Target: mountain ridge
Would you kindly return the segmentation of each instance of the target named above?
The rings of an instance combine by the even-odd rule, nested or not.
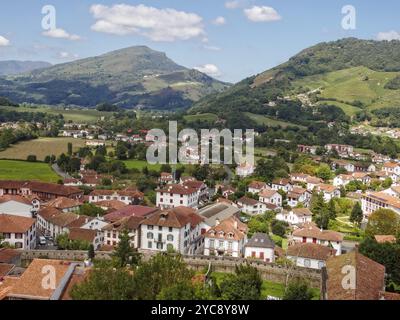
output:
[[[53,64],[44,61],[18,60],[2,60],[4,61],[0,61],[0,76],[14,75],[31,71],[38,69],[49,67]]]

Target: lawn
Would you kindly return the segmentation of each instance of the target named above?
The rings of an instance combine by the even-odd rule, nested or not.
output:
[[[81,139],[58,137],[60,138],[41,138],[33,140],[21,142],[10,147],[5,150],[0,152],[0,159],[7,159],[26,160],[28,155],[36,155],[38,161],[43,161],[47,155],[53,155],[53,154],[57,156],[63,153],[67,153],[67,146],[69,142],[72,143],[74,151],[81,147],[85,146],[85,141]]]
[[[214,122],[218,120],[218,116],[214,114],[210,113],[206,113],[202,114],[188,115],[184,116],[184,119],[188,122],[204,121],[209,122]]]
[[[127,160],[123,162],[125,163],[125,164],[128,169],[136,169],[141,170],[145,167],[146,167],[150,170],[155,170],[159,171],[161,169],[161,165],[159,164],[153,164],[155,165],[150,164],[146,161],[138,160]]]
[[[35,107],[21,107],[17,108],[13,107],[1,107],[6,109],[18,112],[42,112],[55,115],[62,114],[66,121],[72,121],[80,123],[91,123],[95,122],[104,116],[105,117],[113,115],[109,112],[101,112],[94,109],[70,109],[66,110],[62,108],[56,107],[39,106]]]
[[[38,180],[48,182],[56,182],[60,178],[52,170],[48,164],[42,163],[34,163],[23,161],[0,160],[0,180]]]
[[[251,113],[249,112],[245,112],[244,115],[245,115],[260,125],[266,125],[270,127],[276,127],[280,126],[283,128],[285,128],[289,126],[301,128],[306,128],[303,126],[299,125],[288,122],[273,119],[263,115]]]

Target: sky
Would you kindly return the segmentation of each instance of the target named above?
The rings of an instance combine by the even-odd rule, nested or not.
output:
[[[195,68],[223,81],[236,82],[282,63],[303,49],[320,42],[349,37],[380,40],[400,40],[400,0],[377,1],[353,0],[186,0],[68,0],[37,0],[33,1],[19,0],[2,0],[0,14],[0,60],[41,60],[55,64],[98,55],[114,50],[137,45],[146,45],[155,50],[162,51],[177,63],[190,68]]]

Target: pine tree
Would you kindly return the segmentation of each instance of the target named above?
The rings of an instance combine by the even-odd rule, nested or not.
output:
[[[350,221],[357,224],[358,225],[360,225],[362,221],[363,217],[363,212],[361,206],[359,202],[356,202],[356,203],[353,208],[350,217]]]
[[[119,242],[115,250],[114,257],[117,267],[125,267],[127,264],[136,265],[140,262],[140,257],[138,253],[134,252],[133,248],[131,246],[130,242],[130,238],[127,230],[125,230],[120,234],[119,238]]]

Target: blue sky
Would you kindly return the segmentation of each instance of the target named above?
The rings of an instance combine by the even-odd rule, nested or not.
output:
[[[301,50],[316,43],[352,36],[367,39],[381,39],[400,39],[400,1],[392,0],[385,1],[341,0],[179,0],[118,0],[49,0],[45,1],[5,0],[1,4],[0,21],[0,60],[14,59],[21,60],[44,60],[53,63],[60,63],[96,55],[117,49],[137,45],[146,45],[154,49],[166,52],[168,56],[178,63],[190,68],[197,67],[223,80],[235,82],[281,63]],[[56,24],[57,32],[47,32],[42,29],[42,6],[51,4],[56,8]],[[342,17],[342,6],[351,4],[356,10],[356,30],[344,30],[341,25]],[[126,4],[120,7],[114,7],[118,4]]]

